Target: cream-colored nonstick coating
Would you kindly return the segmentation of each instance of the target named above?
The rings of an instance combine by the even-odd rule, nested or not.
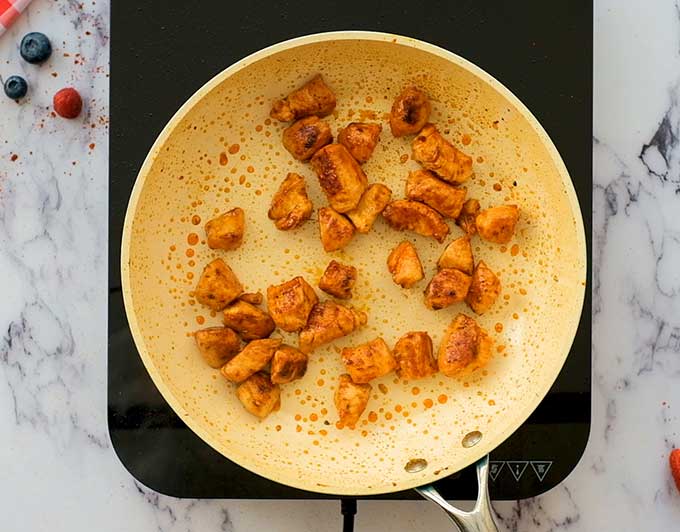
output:
[[[199,436],[228,458],[261,475],[298,488],[337,494],[370,494],[400,490],[424,484],[457,471],[496,447],[526,419],[553,383],[569,351],[581,311],[586,277],[584,232],[578,205],[568,173],[549,138],[522,104],[489,75],[454,54],[412,39],[368,32],[345,32],[305,37],[271,47],[233,65],[204,86],[183,106],[163,131],[140,171],[127,212],[122,249],[122,278],[125,303],[134,338],[147,369],[166,400]],[[284,125],[268,118],[271,103],[319,72],[338,96],[337,111],[329,118],[334,134],[349,121],[376,121],[384,125],[381,139],[371,160],[363,166],[371,182],[383,182],[392,189],[394,198],[403,197],[407,172],[419,167],[410,157],[410,138],[394,139],[386,117],[394,97],[411,82],[425,89],[434,103],[431,119],[452,142],[474,157],[475,177],[467,183],[469,197],[478,198],[483,207],[505,203],[518,204],[522,213],[515,238],[505,247],[473,238],[475,260],[483,259],[500,276],[504,291],[492,310],[478,319],[494,339],[494,357],[485,371],[457,381],[439,374],[418,382],[397,381],[394,373],[373,382],[373,394],[357,430],[337,429],[332,397],[342,366],[338,350],[382,336],[391,347],[406,331],[428,330],[437,349],[445,327],[458,312],[472,313],[463,303],[435,312],[424,307],[422,292],[444,247],[434,240],[392,230],[379,218],[369,235],[357,235],[343,252],[325,253],[320,244],[315,216],[299,230],[280,232],[266,216],[271,198],[288,171],[304,175],[316,211],[327,203],[310,166],[294,160],[280,143]],[[302,275],[314,286],[331,258],[356,266],[359,272],[352,304],[368,312],[368,325],[359,332],[316,350],[311,356],[306,377],[282,387],[281,409],[261,422],[246,412],[238,401],[234,386],[202,361],[190,332],[221,322],[190,296],[204,265],[217,256],[226,260],[250,292]],[[236,251],[210,250],[205,244],[204,224],[213,216],[238,205],[247,213],[244,244]],[[385,263],[389,251],[404,238],[416,243],[427,277],[408,291],[392,283]],[[429,466],[416,474],[403,470],[410,459],[426,459]],[[483,439],[471,449],[461,446],[465,434],[480,430]],[[450,220],[450,240],[463,232]],[[199,236],[199,243],[190,246],[192,232]],[[286,335],[287,341],[296,346],[296,336]]]

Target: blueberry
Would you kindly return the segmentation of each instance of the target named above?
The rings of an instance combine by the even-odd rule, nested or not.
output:
[[[9,98],[17,100],[23,98],[27,93],[28,87],[27,83],[25,79],[19,76],[14,75],[8,78],[7,79],[4,84],[4,92]]]
[[[50,42],[46,35],[38,32],[31,32],[24,36],[20,45],[20,53],[23,59],[30,63],[35,64],[41,63],[47,60],[50,56],[52,52],[52,47]]]

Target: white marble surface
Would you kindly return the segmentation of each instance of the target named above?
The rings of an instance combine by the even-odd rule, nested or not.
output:
[[[129,476],[113,453],[106,429],[106,322],[108,1],[35,0],[19,22],[0,39],[0,76],[22,73],[32,85],[30,96],[21,106],[0,96],[0,454],[0,502],[2,531],[149,531],[265,530],[311,531],[340,529],[337,503],[175,500],[146,490]],[[567,481],[538,499],[496,505],[503,531],[680,531],[680,496],[667,471],[667,452],[680,442],[680,55],[680,7],[672,1],[596,0],[595,26],[594,393],[592,436],[584,457]],[[442,531],[452,529],[441,513],[424,502],[361,502],[357,530]],[[21,62],[17,49],[19,38],[30,29],[48,32],[57,50],[49,64],[37,67]],[[50,117],[51,94],[67,85],[77,86],[87,101],[83,118],[72,122]]]

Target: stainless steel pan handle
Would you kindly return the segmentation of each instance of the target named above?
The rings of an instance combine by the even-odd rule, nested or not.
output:
[[[478,494],[475,506],[472,511],[468,512],[463,511],[449,504],[436,490],[432,485],[416,488],[419,494],[439,506],[459,528],[460,532],[499,532],[494,519],[488,491],[488,479],[489,457],[488,455],[476,462],[478,486]]]

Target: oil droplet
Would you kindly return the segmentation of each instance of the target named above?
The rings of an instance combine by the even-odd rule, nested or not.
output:
[[[296,389],[294,393],[298,396],[301,395],[302,391],[300,389]]]
[[[447,395],[443,394],[440,394],[437,399],[440,404],[445,404],[448,400],[448,399]]]
[[[414,395],[418,395],[420,393],[420,389],[417,387],[413,387],[412,390],[412,394]]]
[[[520,288],[519,291],[521,295],[526,295],[527,293],[527,292],[524,288]]]
[[[519,247],[518,244],[514,244],[511,248],[510,253],[511,251],[511,256],[515,256],[518,255],[519,251]]]
[[[176,247],[175,245],[171,245],[169,249],[173,252],[176,251]]]
[[[319,441],[317,440],[313,440],[313,445],[317,446],[319,445]]]
[[[188,248],[185,252],[185,255],[188,257],[193,257],[195,253],[195,252],[192,248]]]
[[[484,158],[482,156],[478,156],[476,160],[477,160],[477,163],[481,163],[480,164],[484,162]]]
[[[187,272],[187,276],[186,274],[187,279],[191,280],[195,277],[194,276],[193,272]]]
[[[253,173],[255,170],[253,166],[248,166],[246,170],[247,170],[248,173]]]
[[[326,408],[322,408],[320,411],[322,415],[326,415],[328,412]]]
[[[493,399],[490,399],[488,402],[489,406],[495,406],[496,403],[495,402]]]
[[[519,317],[517,313],[513,313],[512,318],[513,316],[513,319],[517,320]]]
[[[494,328],[497,333],[501,333],[503,330],[503,324],[499,322],[495,324]]]
[[[318,415],[316,413],[312,413],[309,417],[310,420],[314,422],[318,420]]]
[[[501,191],[502,189],[502,187],[500,183],[494,183],[493,188],[496,191]]]
[[[228,163],[228,158],[225,152],[221,152],[219,156],[219,164],[222,166],[226,166]]]
[[[187,241],[189,245],[196,245],[199,241],[199,236],[195,233],[190,233],[187,238]]]
[[[300,425],[296,425],[296,432],[300,432],[302,431],[302,427]]]
[[[399,159],[401,164],[403,164],[407,162],[409,158],[409,155],[407,154],[402,154]]]
[[[245,175],[241,175],[239,178],[239,184],[241,184],[241,185],[245,183],[246,179]]]
[[[228,151],[231,154],[235,154],[239,152],[240,148],[239,144],[233,144],[229,146]]]
[[[504,351],[506,347],[505,345],[500,345],[498,346],[497,347],[497,352],[500,353]]]
[[[393,416],[391,412],[386,412],[385,415],[385,419],[387,420],[391,420]]]
[[[277,432],[281,430],[282,429],[281,425],[276,425],[275,429]]]
[[[470,144],[472,140],[471,136],[467,134],[463,134],[462,139],[462,144],[466,146]]]
[[[302,416],[300,414],[296,414],[294,418],[296,421],[300,421]]]
[[[196,315],[196,322],[200,325],[201,325],[205,323],[205,319],[202,315],[198,315],[197,317]]]
[[[325,385],[323,384],[325,383],[323,379],[318,379],[317,381],[317,385],[321,387],[321,386]]]
[[[381,393],[386,394],[388,393],[388,389],[386,385],[382,383],[381,382],[378,386],[378,387],[381,392]]]
[[[201,222],[201,217],[197,215],[193,215],[191,221],[192,224],[195,225],[199,225]]]
[[[371,411],[368,416],[368,420],[373,423],[377,421],[378,417],[376,412],[375,411]]]
[[[432,407],[433,405],[434,404],[432,399],[428,398],[423,401],[423,403],[425,408],[428,409]]]
[[[397,412],[401,412],[403,408],[400,404],[397,404],[394,408],[395,411]]]

